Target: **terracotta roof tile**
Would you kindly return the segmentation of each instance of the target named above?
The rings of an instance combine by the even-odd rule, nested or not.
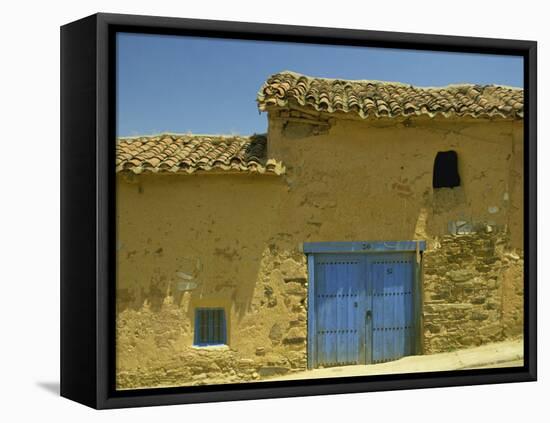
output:
[[[121,137],[117,140],[116,153],[116,172],[129,171],[137,174],[147,172],[193,173],[203,171],[230,171],[279,175],[285,172],[284,166],[276,160],[266,158],[266,137],[262,135],[255,135],[248,137],[230,136],[176,135],[165,134],[157,136],[128,138]]]
[[[319,78],[311,77],[288,71],[272,75],[263,85],[258,93],[257,99],[260,110],[264,111],[272,107],[286,108],[295,105],[312,109],[318,112],[334,113],[339,112],[356,114],[362,118],[377,117],[391,117],[425,115],[432,117],[439,115],[447,117],[456,116],[468,116],[476,118],[491,118],[495,117],[519,119],[523,118],[523,89],[492,85],[452,85],[436,88],[424,88],[399,83],[363,80],[359,81]]]

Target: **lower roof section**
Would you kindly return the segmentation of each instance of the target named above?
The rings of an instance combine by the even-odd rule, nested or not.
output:
[[[128,138],[124,137],[117,138],[116,151],[116,172],[131,172],[135,174],[148,173],[188,174],[210,172],[249,173],[279,175],[284,174],[285,169],[281,162],[267,157],[267,140],[265,135],[238,136],[176,134],[162,134],[160,135]]]

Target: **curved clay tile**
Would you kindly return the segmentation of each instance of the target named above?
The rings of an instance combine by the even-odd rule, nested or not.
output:
[[[456,115],[461,117],[464,113],[477,118],[491,118],[495,117],[515,119],[523,119],[523,89],[491,85],[486,86],[466,84],[432,88],[424,88],[398,83],[375,81],[357,81],[337,79],[315,78],[288,71],[285,71],[271,76],[261,88],[257,96],[259,110],[264,111],[271,107],[288,107],[291,102],[323,112],[331,113],[337,111],[356,114],[364,118],[371,116],[382,116],[393,117],[424,114],[431,116],[441,115],[448,117]],[[503,106],[514,104],[511,109]]]
[[[266,159],[266,137],[262,135],[254,135],[250,137],[231,136],[233,137],[215,136],[185,135],[163,135],[150,137],[130,138],[121,138],[117,140],[116,151],[116,172],[129,171],[137,174],[146,172],[159,173],[165,172],[190,174],[198,171],[205,172],[215,170],[282,175],[285,170],[281,163],[273,159]]]

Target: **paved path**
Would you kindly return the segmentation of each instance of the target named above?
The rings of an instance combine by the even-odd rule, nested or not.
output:
[[[428,355],[410,356],[394,361],[380,364],[335,367],[299,372],[273,378],[269,380],[286,380],[320,378],[400,373],[423,372],[450,370],[523,366],[523,340],[514,340],[451,352]]]

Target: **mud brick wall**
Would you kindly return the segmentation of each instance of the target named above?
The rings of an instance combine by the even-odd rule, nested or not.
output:
[[[252,297],[245,313],[240,316],[238,311],[228,312],[230,329],[230,341],[228,346],[204,347],[193,347],[192,294],[178,295],[168,277],[158,273],[153,277],[157,292],[169,292],[157,301],[152,301],[146,296],[138,301],[127,301],[123,307],[119,297],[119,309],[117,315],[117,389],[129,389],[143,387],[162,387],[244,382],[255,381],[306,369],[307,297],[307,269],[305,256],[297,250],[282,250],[271,244],[266,248],[261,257]],[[133,302],[137,306],[128,306]]]
[[[486,228],[475,233],[460,235],[448,235],[436,240],[434,248],[424,252],[424,306],[423,311],[424,333],[424,352],[428,354],[476,346],[521,335],[523,324],[523,255],[509,248],[509,235],[505,232]]]

